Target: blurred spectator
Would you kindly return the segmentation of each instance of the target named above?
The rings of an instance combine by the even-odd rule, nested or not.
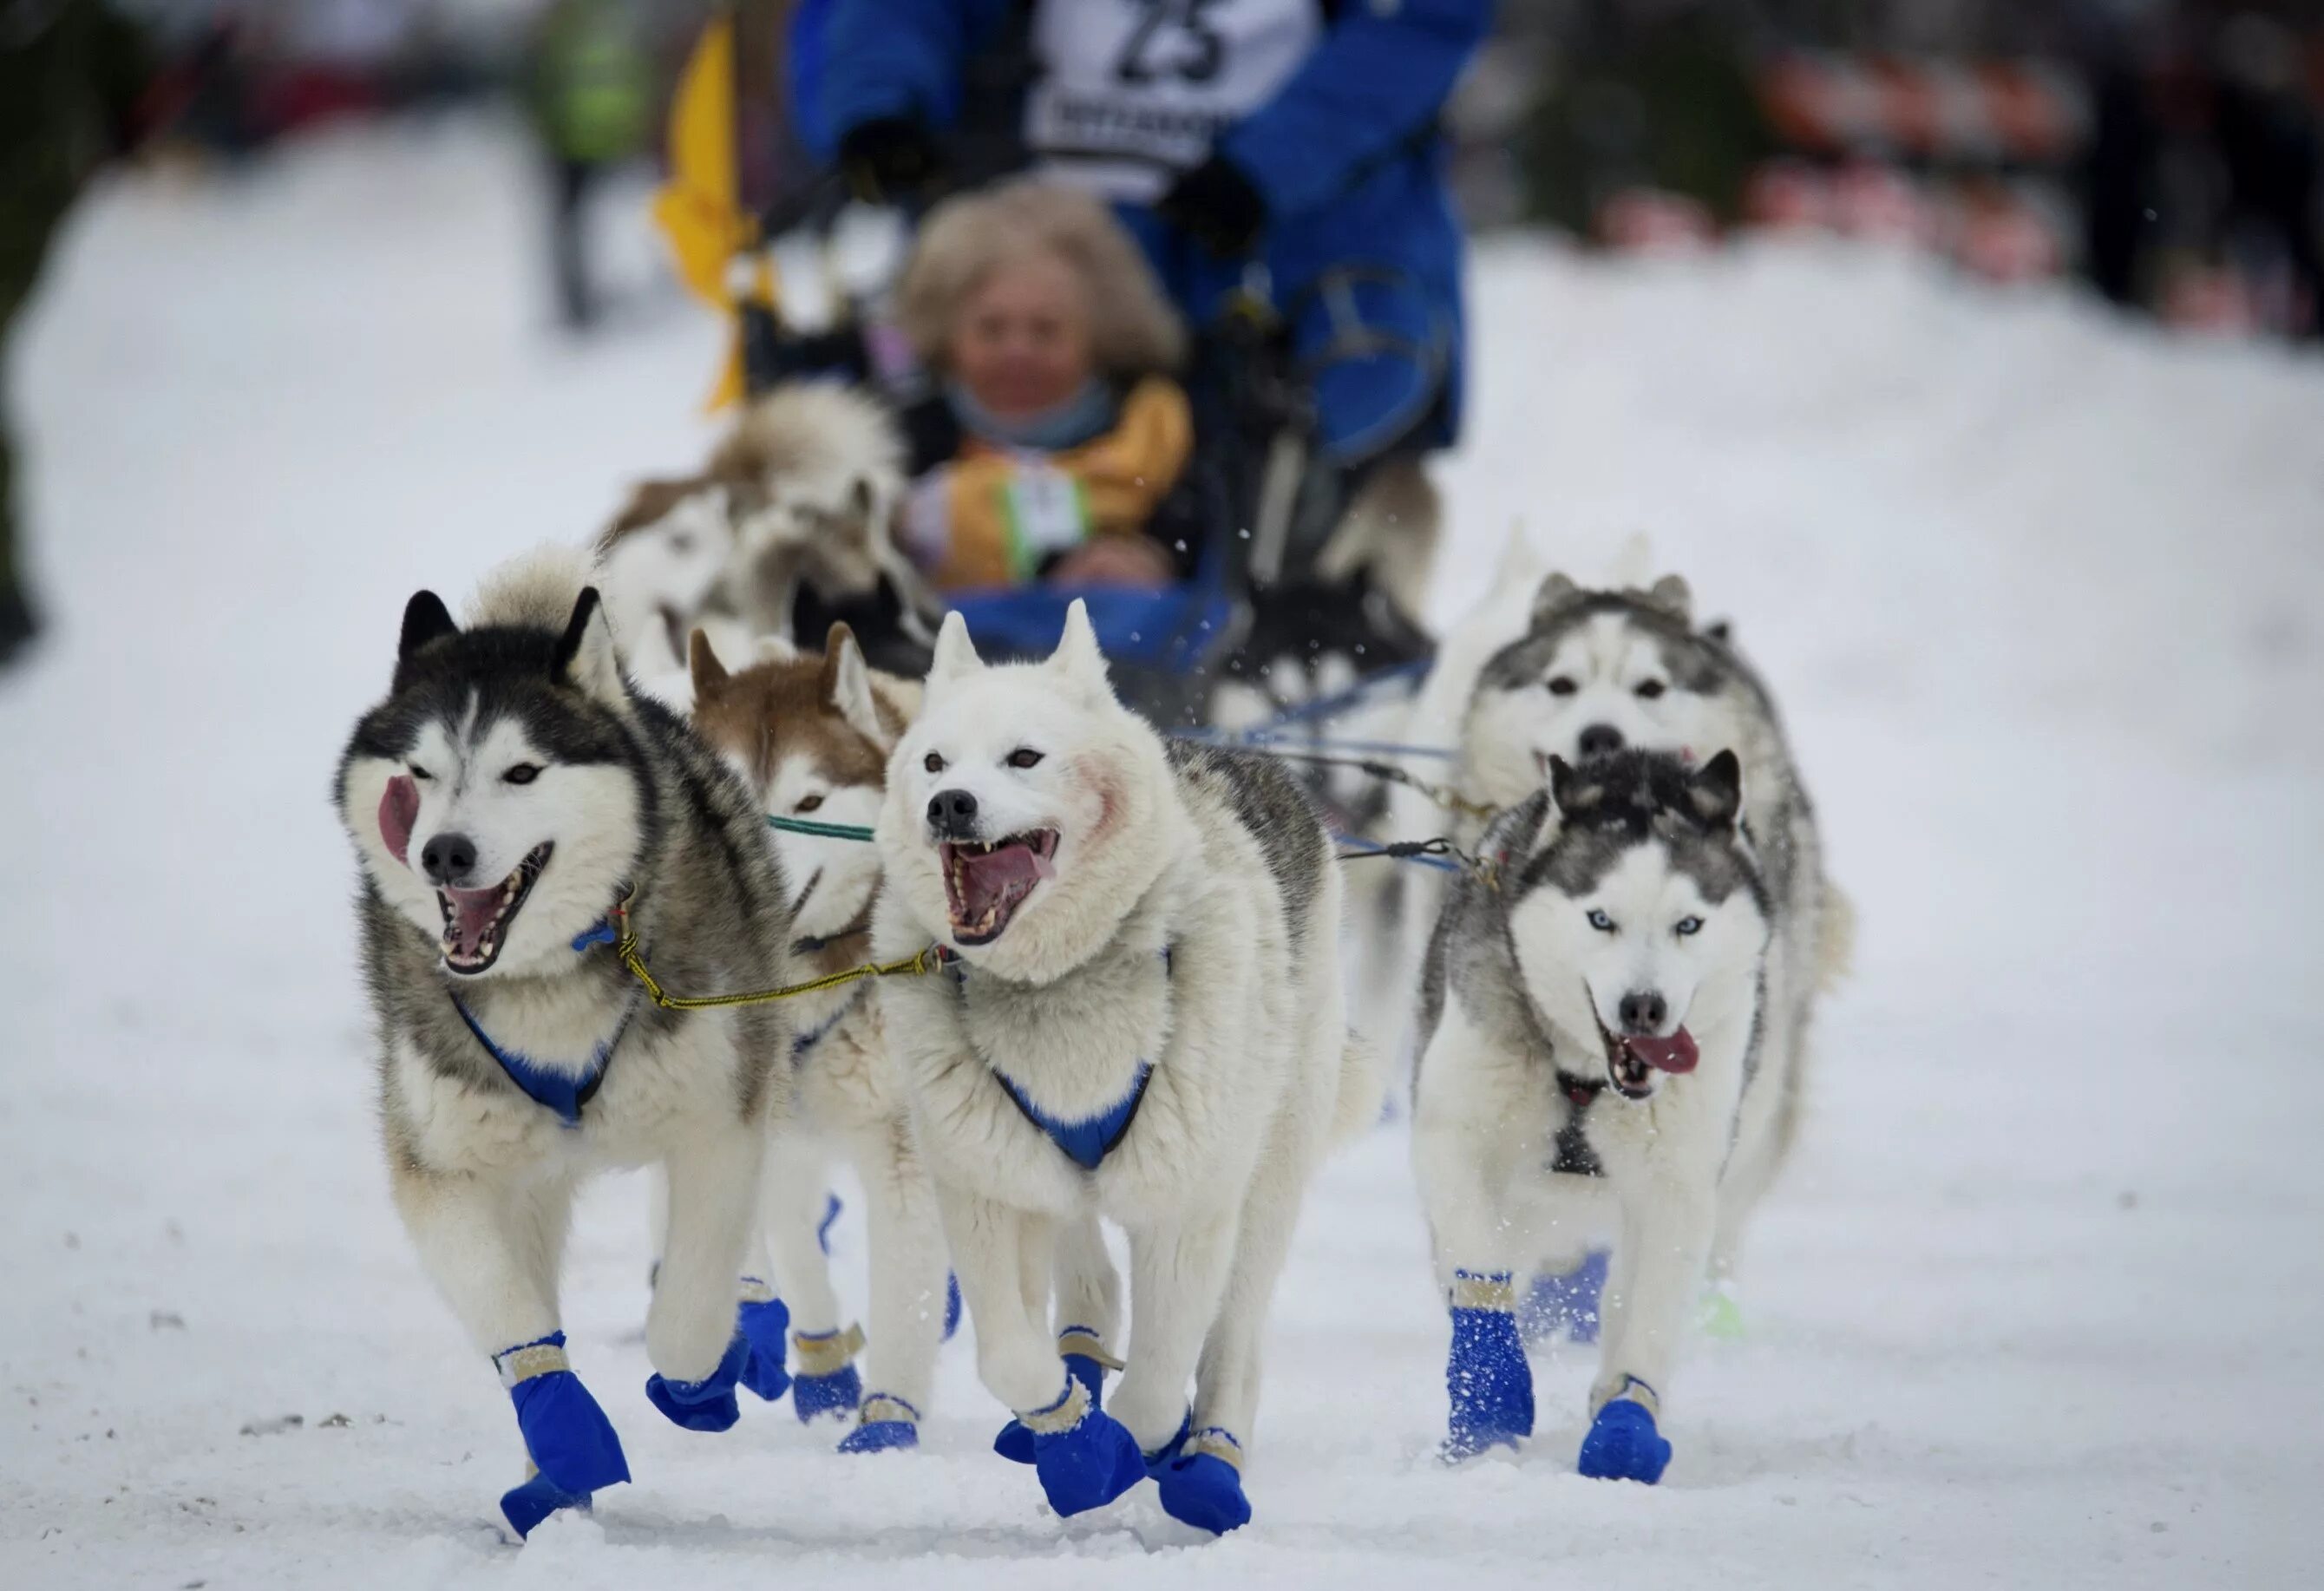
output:
[[[57,227],[96,170],[135,139],[152,66],[144,40],[135,27],[99,0],[14,0],[0,11],[0,367],[5,367],[9,333],[28,301]],[[35,623],[17,562],[22,502],[13,439],[0,410],[0,666],[16,655],[34,634]]]
[[[568,329],[585,331],[595,322],[600,308],[590,266],[588,212],[592,196],[609,170],[641,153],[649,134],[654,101],[654,69],[632,7],[622,0],[554,0],[542,18],[530,60],[528,98],[532,119],[546,154],[550,196],[552,259],[560,318]]]

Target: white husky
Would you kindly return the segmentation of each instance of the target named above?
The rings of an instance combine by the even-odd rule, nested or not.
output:
[[[997,1446],[1032,1463],[1060,1514],[1102,1505],[1152,1473],[1173,1516],[1219,1531],[1249,1519],[1239,1468],[1259,1401],[1260,1335],[1307,1179],[1342,1122],[1370,1119],[1378,1086],[1346,1039],[1336,954],[1342,890],[1324,828],[1296,782],[1267,761],[1165,742],[1116,700],[1083,605],[1074,603],[1057,652],[1044,663],[985,667],[955,615],[941,629],[922,714],[897,746],[877,833],[889,883],[874,921],[883,957],[936,944],[950,959],[939,976],[882,985],[890,1044],[902,1071],[978,1344],[982,1380],[1018,1416]],[[1110,1412],[1098,1405],[1114,1296],[1093,1223],[1102,1214],[1128,1231],[1137,1329]],[[1054,1253],[1065,1250],[1061,1340],[1046,1319]]]
[[[1432,945],[1422,1004],[1426,1041],[1416,1080],[1413,1154],[1452,1323],[1447,1454],[1457,1458],[1532,1432],[1531,1378],[1516,1321],[1515,1283],[1538,1254],[1600,1231],[1609,1202],[1618,1221],[1601,1363],[1580,1467],[1592,1476],[1657,1481],[1671,1453],[1658,1429],[1661,1393],[1710,1256],[1741,1115],[1782,1080],[1759,1062],[1771,930],[1767,883],[1742,826],[1741,773],[1734,753],[1722,750],[1697,769],[1667,754],[1618,753],[1574,768],[1553,757],[1550,785],[1492,822],[1482,839],[1487,872],[1462,878]]]
[[[799,998],[789,1005],[798,1033],[789,1053],[799,1109],[777,1124],[770,1146],[761,1216],[765,1272],[786,1311],[795,1378],[788,1385],[799,1418],[860,1410],[860,1425],[840,1445],[844,1452],[872,1452],[916,1446],[946,1316],[946,1260],[933,1191],[910,1135],[901,1087],[883,1041],[879,1004],[859,981]],[[698,629],[690,641],[696,729],[742,774],[770,816],[869,828],[881,806],[887,756],[918,704],[918,685],[870,671],[850,629],[835,624],[822,653],[801,653],[777,641],[761,643],[761,661],[730,673]],[[774,841],[791,886],[795,958],[805,979],[859,966],[869,954],[872,902],[881,881],[878,849],[863,841],[778,831]],[[843,1323],[818,1238],[825,1210],[825,1172],[835,1151],[856,1168],[869,1207],[872,1281],[867,1394],[853,1361],[863,1335]],[[764,1396],[780,1396],[785,1383],[771,1374],[752,1383]]]

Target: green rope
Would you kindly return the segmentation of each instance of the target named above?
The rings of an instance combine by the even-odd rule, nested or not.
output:
[[[868,827],[821,823],[801,819],[769,816],[766,820],[770,827],[779,830],[821,837],[865,842],[872,841],[874,830]]]

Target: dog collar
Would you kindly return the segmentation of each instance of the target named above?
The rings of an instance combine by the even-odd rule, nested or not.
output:
[[[1034,1103],[1018,1082],[987,1059],[987,1068],[1027,1120],[1047,1137],[1070,1160],[1085,1170],[1094,1171],[1128,1134],[1145,1096],[1154,1069],[1153,1061],[1140,1059],[1132,1085],[1123,1097],[1093,1116],[1070,1121],[1049,1115]],[[941,958],[962,1001],[966,999],[966,965],[954,954]],[[1160,953],[1166,977],[1172,976],[1173,954],[1167,946]]]

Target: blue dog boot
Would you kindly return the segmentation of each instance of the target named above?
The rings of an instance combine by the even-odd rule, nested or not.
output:
[[[631,1479],[619,1440],[599,1405],[570,1369],[562,1332],[554,1333],[493,1355],[493,1364],[512,1399],[533,1473],[527,1482],[503,1496],[503,1513],[521,1537],[549,1513],[562,1507],[586,1507],[593,1491]]]
[[[1514,1314],[1514,1290],[1509,1272],[1481,1274],[1457,1270],[1451,1293],[1452,1339],[1446,1375],[1450,1411],[1447,1439],[1441,1452],[1449,1462],[1464,1461],[1499,1444],[1515,1447],[1531,1434],[1535,1415],[1532,1379]]]
[[[1126,1427],[1091,1405],[1086,1387],[1068,1374],[1058,1400],[1043,1409],[1019,1415],[1019,1420],[1032,1434],[1036,1471],[1048,1503],[1062,1518],[1106,1505],[1148,1477],[1142,1453]]]
[[[860,1424],[838,1445],[838,1451],[848,1454],[866,1454],[917,1448],[919,1411],[907,1401],[890,1394],[875,1392],[862,1400]]]
[[[1190,1406],[1175,1435],[1159,1449],[1143,1456],[1148,1476],[1158,1481],[1163,1472],[1180,1457],[1193,1434],[1192,1411]]]
[[[670,1381],[657,1373],[649,1377],[645,1389],[650,1401],[669,1420],[686,1429],[719,1433],[736,1424],[740,1412],[735,1391],[752,1351],[748,1340],[738,1332],[711,1375],[696,1382]]]
[[[1173,1519],[1222,1535],[1248,1522],[1252,1513],[1240,1483],[1241,1449],[1232,1434],[1214,1426],[1183,1436],[1176,1444],[1179,1451],[1154,1469],[1162,1507]]]
[[[943,1337],[944,1341],[950,1341],[956,1334],[963,1316],[964,1305],[956,1273],[948,1272]]]
[[[1085,1390],[1092,1410],[1102,1411],[1103,1380],[1108,1370],[1121,1370],[1123,1363],[1107,1353],[1098,1334],[1089,1327],[1074,1326],[1059,1332],[1058,1344],[1067,1374]],[[1036,1462],[1033,1433],[1013,1417],[997,1435],[993,1444],[994,1452],[1014,1463],[1029,1464]]]
[[[1572,1270],[1560,1273],[1539,1273],[1533,1280],[1519,1316],[1520,1333],[1528,1346],[1568,1340],[1580,1345],[1596,1344],[1600,1337],[1601,1296],[1609,1271],[1609,1251],[1590,1250]]]
[[[1650,1386],[1635,1377],[1626,1377],[1623,1388],[1600,1406],[1580,1450],[1579,1473],[1591,1478],[1637,1481],[1652,1485],[1659,1481],[1672,1456],[1672,1445],[1659,1434],[1656,1420],[1657,1396]]]
[[[738,1311],[737,1329],[749,1346],[741,1383],[764,1401],[779,1401],[789,1388],[792,1380],[785,1369],[790,1314],[768,1283],[753,1277],[743,1277]]]
[[[795,1411],[803,1424],[823,1415],[853,1413],[862,1401],[861,1375],[852,1360],[866,1340],[859,1325],[820,1334],[794,1333],[791,1341],[799,1368],[793,1380],[792,1393]]]
[[[519,1538],[526,1538],[543,1521],[559,1510],[573,1509],[585,1513],[591,1512],[591,1499],[588,1494],[567,1494],[529,1465],[527,1481],[503,1494],[499,1503],[504,1518]]]

